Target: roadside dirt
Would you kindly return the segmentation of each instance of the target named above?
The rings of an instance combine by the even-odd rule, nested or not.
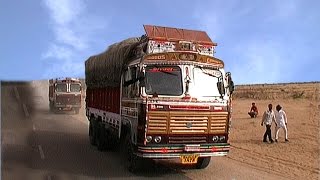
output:
[[[259,97],[258,93],[252,96],[256,98],[243,98],[239,95],[233,102],[233,114],[232,127],[230,135],[230,141],[232,148],[228,157],[229,158],[251,166],[254,168],[261,169],[267,172],[292,179],[320,179],[319,162],[319,156],[320,152],[319,145],[319,139],[320,135],[319,122],[320,118],[319,113],[320,109],[319,94],[320,87],[319,84],[315,84],[309,88],[314,92],[306,97],[291,97],[276,99],[274,95],[265,90],[263,97]],[[263,112],[266,110],[269,103],[272,103],[274,107],[279,103],[286,112],[288,117],[288,134],[289,142],[284,142],[284,132],[280,130],[278,142],[271,144],[262,142],[265,127],[260,125]],[[249,110],[252,102],[256,103],[259,109],[259,116],[256,118],[250,118],[247,113]],[[303,87],[299,87],[299,85],[295,84],[295,92],[302,91]],[[274,139],[275,124],[272,127],[272,135]],[[241,89],[239,91],[245,95],[245,90]],[[290,93],[290,89],[285,90]],[[275,89],[270,88],[273,92]],[[280,94],[279,96],[286,97]]]

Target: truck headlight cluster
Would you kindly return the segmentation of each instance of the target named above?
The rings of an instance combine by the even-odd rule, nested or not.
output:
[[[212,139],[212,141],[216,143],[219,142],[225,142],[226,138],[225,136],[213,136]]]
[[[153,140],[155,143],[160,143],[162,139],[161,136],[156,136],[154,137],[150,136],[146,136],[146,142],[149,143]]]

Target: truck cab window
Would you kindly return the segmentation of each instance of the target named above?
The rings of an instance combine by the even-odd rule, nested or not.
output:
[[[137,96],[138,88],[138,82],[137,77],[138,79],[137,74],[138,74],[137,71],[138,68],[136,67],[131,67],[130,70],[131,75],[131,79],[133,82],[133,83],[129,85],[129,96],[132,98]]]
[[[193,76],[194,80],[192,89],[191,90],[192,96],[199,97],[219,97],[220,95],[219,91],[217,87],[217,83],[219,79],[221,76],[221,72],[218,70],[206,68],[199,67],[195,67],[193,70]]]
[[[57,84],[56,87],[56,92],[67,92],[67,88],[66,84]]]
[[[131,98],[136,97],[137,91],[138,93],[137,80],[137,72],[138,68],[136,67],[130,67],[124,74],[123,91],[123,97],[129,97]]]
[[[78,84],[70,84],[70,92],[80,92],[81,90],[81,86]]]
[[[176,66],[150,66],[146,67],[146,93],[150,95],[154,94],[161,95],[165,95],[178,96],[182,95],[183,91],[182,80],[182,75],[180,67]]]
[[[122,88],[122,97],[128,98],[128,89],[127,82],[129,79],[128,77],[129,73],[128,75],[128,70],[127,68],[123,74],[123,80],[122,85],[123,83]]]

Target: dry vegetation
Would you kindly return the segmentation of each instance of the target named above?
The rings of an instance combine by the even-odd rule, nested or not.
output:
[[[256,99],[260,100],[265,99],[269,100],[280,99],[297,99],[301,98],[311,100],[319,99],[319,92],[320,82],[309,82],[305,83],[294,83],[272,84],[267,84],[245,85],[240,85],[236,86],[236,90],[234,94],[234,98],[239,99]]]
[[[320,117],[319,113],[320,109],[320,82],[313,83],[297,83],[283,84],[245,85],[237,86],[234,95],[232,128],[230,135],[230,142],[232,145],[232,149],[228,158],[230,158],[252,166],[252,168],[257,168],[272,173],[277,174],[290,179],[316,179],[320,178],[319,171],[319,123]],[[262,137],[266,128],[260,125],[263,112],[271,102],[274,106],[280,103],[288,116],[288,133],[290,142],[284,143],[284,132],[280,131],[278,143],[268,144],[262,142]],[[257,118],[251,119],[247,113],[253,101],[258,105],[260,113]],[[274,136],[274,125],[271,132]]]

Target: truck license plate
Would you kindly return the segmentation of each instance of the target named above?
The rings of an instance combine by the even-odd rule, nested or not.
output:
[[[192,164],[197,163],[199,155],[197,154],[193,154],[189,155],[181,155],[180,157],[182,164]]]

